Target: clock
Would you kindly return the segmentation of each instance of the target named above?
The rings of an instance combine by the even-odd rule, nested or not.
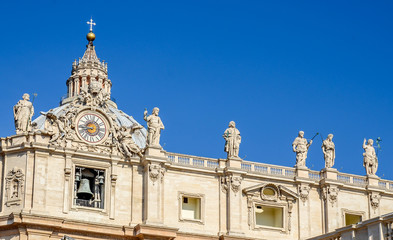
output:
[[[108,134],[108,124],[105,118],[100,114],[96,112],[92,112],[88,111],[83,113],[78,117],[76,122],[77,124],[77,133],[80,138],[86,142],[90,144],[98,144],[104,141]]]

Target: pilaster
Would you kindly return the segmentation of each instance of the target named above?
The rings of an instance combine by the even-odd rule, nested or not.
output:
[[[146,224],[158,225],[162,225],[164,220],[163,217],[164,205],[164,192],[163,179],[165,172],[165,168],[166,158],[165,153],[160,146],[148,146],[145,151],[145,155],[141,160],[144,167],[144,174],[143,178],[144,182],[143,191],[143,197],[144,201],[143,210],[143,223]]]
[[[70,196],[72,193],[71,177],[72,171],[71,155],[70,154],[66,154],[64,160],[65,158],[64,177],[65,181],[64,185],[63,196],[63,213],[67,213],[66,214],[69,212],[70,204],[69,199],[70,201]]]
[[[322,199],[324,208],[323,210],[324,218],[324,226],[325,232],[333,231],[339,227],[339,223],[338,219],[340,218],[340,213],[338,207],[338,202],[337,204],[341,184],[337,182],[337,173],[338,173],[337,169],[331,168],[325,168],[321,170],[321,178],[320,182]]]
[[[239,236],[243,236],[244,234],[242,227],[243,223],[246,219],[243,219],[244,211],[247,211],[247,209],[242,210],[242,181],[243,179],[242,174],[247,173],[241,170],[241,164],[242,160],[239,158],[228,158],[226,162],[227,167],[225,173],[226,177],[225,179],[226,183],[227,211],[227,235]]]
[[[311,235],[311,231],[310,226],[312,225],[310,213],[311,210],[310,207],[309,195],[311,187],[312,181],[303,179],[297,179],[296,184],[297,182],[297,187],[299,198],[297,202],[298,206],[298,226],[299,238],[301,239],[305,239]]]

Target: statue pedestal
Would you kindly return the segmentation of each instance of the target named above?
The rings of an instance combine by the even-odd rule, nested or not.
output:
[[[242,159],[238,157],[229,157],[228,159],[227,157],[226,163],[226,167],[229,168],[236,168],[241,169],[241,167]]]
[[[305,166],[296,166],[296,177],[299,178],[309,178],[309,169]]]
[[[321,170],[321,178],[333,180],[337,180],[337,173],[338,173],[337,169],[333,168],[325,168]]]
[[[378,176],[374,175],[367,175],[367,180],[368,186],[379,186],[379,182],[380,178]]]
[[[161,146],[159,145],[151,145],[147,146],[145,152],[143,153],[147,156],[156,157],[162,158],[161,157],[165,158],[165,154]]]

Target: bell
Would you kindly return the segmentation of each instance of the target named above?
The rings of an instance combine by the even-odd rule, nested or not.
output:
[[[80,185],[77,192],[77,195],[79,199],[83,199],[88,200],[92,199],[93,195],[93,194],[90,189],[90,186],[89,179],[84,178],[84,179],[81,180]]]

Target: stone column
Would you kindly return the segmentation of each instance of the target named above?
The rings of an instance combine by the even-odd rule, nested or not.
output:
[[[320,183],[324,209],[323,213],[324,215],[324,229],[326,233],[334,230],[340,226],[340,213],[337,205],[337,201],[339,192],[339,187],[343,185],[337,183],[337,175],[338,171],[333,168],[325,168],[321,170],[321,179]]]
[[[78,95],[80,90],[79,85],[79,81],[80,81],[78,77],[77,77],[74,82],[75,90],[74,91],[74,95]]]
[[[69,85],[70,87],[70,92],[69,97],[75,96],[74,95],[73,89],[74,85],[74,82],[75,81],[71,80]]]
[[[154,147],[148,146],[142,159],[142,163],[144,167],[143,186],[143,197],[144,201],[143,206],[143,224],[163,224],[164,198],[164,191],[163,178],[165,173],[165,169],[166,157],[161,147]]]
[[[87,80],[86,76],[83,76],[82,79],[82,85],[83,89],[85,87],[87,87]]]

